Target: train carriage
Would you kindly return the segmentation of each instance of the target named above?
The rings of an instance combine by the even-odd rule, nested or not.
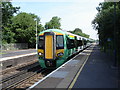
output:
[[[74,54],[78,52],[82,49],[84,48],[82,47],[85,43],[85,40],[83,44],[83,37],[81,37],[77,35],[62,31],[63,30],[55,29],[49,29],[47,30],[46,30],[42,32],[41,31],[38,37],[38,56],[39,62],[42,68],[56,68],[58,67],[67,61],[67,58]]]

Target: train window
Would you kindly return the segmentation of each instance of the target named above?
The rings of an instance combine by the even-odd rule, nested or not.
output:
[[[84,45],[88,44],[87,43],[87,42],[84,38],[83,41]]]
[[[43,36],[39,36],[38,47],[38,49],[43,49],[44,45],[44,37]]]
[[[82,46],[82,40],[78,40],[78,46]]]
[[[70,49],[75,48],[75,41],[76,40],[72,39],[67,38],[67,48]]]
[[[56,38],[56,48],[59,49],[63,49],[64,47],[64,42],[63,35],[57,35]]]

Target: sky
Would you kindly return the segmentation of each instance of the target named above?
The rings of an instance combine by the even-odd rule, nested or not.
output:
[[[61,21],[61,28],[66,31],[72,31],[76,28],[78,28],[82,29],[83,33],[90,35],[90,38],[94,39],[98,39],[97,31],[94,30],[91,24],[92,21],[95,17],[97,13],[96,7],[98,6],[100,2],[104,2],[104,0],[12,0],[13,7],[14,5],[16,7],[20,6],[20,12],[22,12],[33,13],[39,17],[42,25],[45,25],[45,23],[50,21],[51,20],[53,16],[57,16],[61,18],[60,23]]]

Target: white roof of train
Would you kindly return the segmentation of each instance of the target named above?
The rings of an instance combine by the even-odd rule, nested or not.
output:
[[[84,39],[88,39],[88,38],[77,35],[69,32],[66,32],[66,33],[71,35],[76,36],[79,38]]]

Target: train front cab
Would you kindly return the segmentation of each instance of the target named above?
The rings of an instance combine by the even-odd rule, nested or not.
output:
[[[45,32],[41,34],[40,35],[38,38],[38,53],[39,62],[41,66],[41,67],[46,68],[53,68],[58,67],[65,62],[65,58],[66,58],[64,54],[64,35],[62,33],[54,32]]]

